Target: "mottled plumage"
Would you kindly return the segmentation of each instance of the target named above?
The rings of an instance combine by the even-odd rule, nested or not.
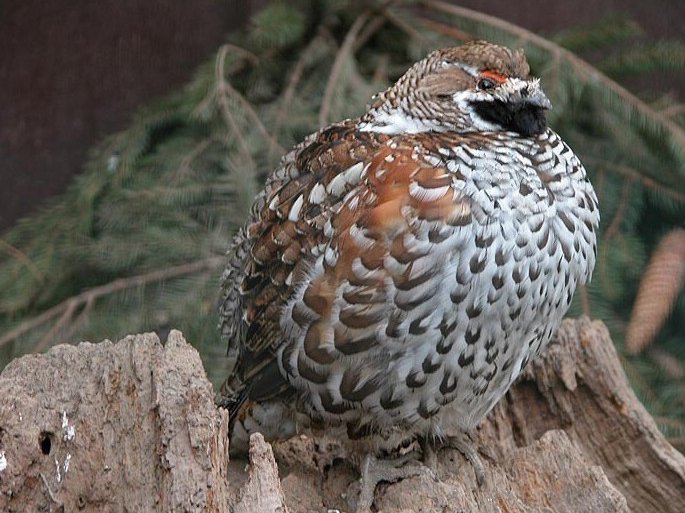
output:
[[[530,73],[523,54],[481,41],[435,52],[412,67],[393,87],[378,95],[366,115],[321,129],[287,154],[256,200],[248,223],[235,238],[228,267],[223,277],[222,331],[238,361],[222,390],[219,402],[233,413],[232,448],[244,449],[249,431],[261,430],[269,437],[289,437],[306,424],[344,430],[350,439],[368,440],[368,450],[388,450],[412,437],[440,437],[447,427],[469,432],[505,393],[527,362],[547,344],[569,306],[576,287],[588,281],[594,266],[599,215],[596,196],[577,157],[559,136],[545,126],[544,111],[551,105]]]

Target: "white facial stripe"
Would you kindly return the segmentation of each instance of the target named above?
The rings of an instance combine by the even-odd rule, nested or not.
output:
[[[539,79],[526,80],[519,78],[510,77],[501,84],[489,90],[479,90],[475,88],[457,92],[451,97],[461,114],[454,116],[446,122],[438,119],[423,119],[411,115],[412,107],[407,98],[401,98],[399,107],[391,107],[387,104],[372,111],[373,116],[368,116],[359,126],[360,130],[391,135],[402,134],[410,134],[426,132],[442,132],[455,129],[459,131],[502,131],[504,127],[480,117],[474,110],[473,103],[498,101],[509,102],[528,101],[543,108],[550,108],[551,105],[539,87]],[[443,65],[458,67],[473,76],[478,76],[480,72],[474,67],[458,63],[450,63],[444,62]]]
[[[404,133],[407,134],[418,133],[430,131],[445,131],[447,128],[436,123],[431,123],[430,120],[423,120],[407,116],[402,109],[396,109],[389,112],[383,111],[378,112],[373,123],[364,123],[359,126],[359,131],[364,131],[382,133],[391,135]]]

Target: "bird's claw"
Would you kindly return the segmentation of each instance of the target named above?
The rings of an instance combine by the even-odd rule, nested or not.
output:
[[[393,483],[406,478],[427,474],[433,479],[437,479],[433,470],[424,465],[416,461],[414,454],[409,454],[391,459],[378,459],[372,454],[367,454],[361,463],[360,470],[361,476],[359,482],[360,488],[356,506],[353,510],[357,513],[370,513],[372,504],[374,499],[375,490],[378,484],[383,481]],[[416,463],[410,463],[413,459]]]

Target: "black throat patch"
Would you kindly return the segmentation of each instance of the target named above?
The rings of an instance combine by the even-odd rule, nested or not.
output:
[[[513,131],[527,137],[541,134],[546,128],[546,121],[544,109],[524,102],[511,104],[497,100],[490,102],[474,102],[471,104],[474,108],[476,113],[484,120],[500,126],[507,131]]]

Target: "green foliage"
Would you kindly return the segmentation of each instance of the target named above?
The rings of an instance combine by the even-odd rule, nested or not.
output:
[[[643,32],[635,21],[623,18],[605,18],[589,26],[575,27],[564,30],[556,34],[552,35],[551,39],[561,46],[576,53],[601,48],[620,43],[643,34]]]
[[[279,1],[273,3],[270,7],[259,12],[252,18],[249,39],[256,47],[267,49],[271,47],[284,47],[295,45],[303,37],[307,21],[305,11],[288,5],[284,2]]]
[[[622,351],[624,333],[644,266],[661,234],[685,222],[685,138],[677,105],[669,98],[655,100],[662,113],[638,99],[562,47],[505,22],[436,1],[384,3],[316,0],[274,3],[255,16],[244,33],[235,35],[183,90],[158,101],[138,113],[127,130],[108,138],[94,150],[83,172],[66,194],[37,214],[23,220],[0,240],[0,366],[13,357],[67,340],[117,339],[130,332],[181,330],[201,351],[210,379],[218,383],[226,373],[225,343],[218,338],[216,304],[219,278],[231,236],[243,220],[260,185],[285,150],[319,127],[320,111],[331,121],[361,114],[372,94],[392,83],[412,62],[434,48],[458,44],[462,38],[479,37],[516,47],[522,46],[554,105],[548,122],[571,144],[586,165],[600,198],[602,228],[597,267],[592,285],[578,292],[571,314],[587,313],[606,322]],[[615,78],[657,69],[684,69],[683,46],[672,43],[645,44],[634,21],[611,20],[555,36],[555,41],[577,52],[605,50],[609,57],[601,66]],[[677,439],[685,434],[685,379],[675,373],[664,379],[663,362],[649,356],[625,357],[626,369],[640,397],[653,412],[664,417],[662,428]],[[685,300],[681,297],[654,347],[681,365],[685,360]]]
[[[667,41],[669,42],[660,41],[655,43],[645,44],[632,48],[608,59],[601,63],[600,69],[608,75],[617,78],[639,73],[643,73],[655,71],[679,71],[685,68],[685,45],[679,42]]]

